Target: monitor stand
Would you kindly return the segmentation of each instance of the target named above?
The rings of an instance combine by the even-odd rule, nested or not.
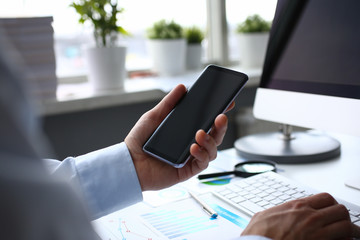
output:
[[[328,160],[336,157],[340,155],[340,142],[335,139],[325,135],[310,131],[300,132],[292,132],[292,126],[283,124],[280,132],[272,133],[263,133],[246,136],[235,141],[234,146],[238,154],[243,157],[250,160],[269,160],[283,164],[294,164],[318,162]]]

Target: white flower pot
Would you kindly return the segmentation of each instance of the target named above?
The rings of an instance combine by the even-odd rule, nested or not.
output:
[[[246,68],[262,68],[264,62],[267,45],[269,38],[269,32],[265,33],[250,33],[238,34],[238,39],[240,58],[240,66]]]
[[[185,71],[185,66],[186,44],[186,39],[152,39],[147,41],[148,49],[153,61],[153,67],[154,71],[160,75],[171,76],[180,74]]]
[[[90,48],[85,49],[85,56],[88,69],[88,77],[89,81],[93,86],[94,90],[99,92],[112,90],[119,89],[123,89],[124,85],[124,81],[126,77],[125,61],[126,55],[126,46],[116,46],[118,47]]]
[[[186,65],[187,69],[191,70],[200,69],[201,67],[202,48],[201,44],[189,44],[187,45],[186,56]]]

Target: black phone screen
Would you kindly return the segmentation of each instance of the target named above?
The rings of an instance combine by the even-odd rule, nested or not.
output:
[[[211,129],[213,123],[217,115],[225,111],[228,106],[236,97],[248,79],[245,74],[213,65],[209,65],[202,73],[198,79],[179,102],[170,114],[165,119],[145,144],[144,150],[154,156],[162,160],[167,162],[176,167],[181,167],[187,160],[190,154],[189,152],[191,144],[195,142],[195,135],[198,130],[202,129],[207,132]]]

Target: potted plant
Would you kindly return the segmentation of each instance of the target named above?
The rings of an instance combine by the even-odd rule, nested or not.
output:
[[[114,89],[122,89],[126,75],[125,63],[126,51],[126,47],[117,44],[118,34],[129,35],[122,27],[118,25],[118,14],[122,13],[123,9],[118,6],[117,0],[76,0],[69,6],[73,7],[80,16],[79,21],[82,25],[86,22],[90,22],[94,28],[93,32],[96,46],[85,49],[85,56],[88,67],[89,75],[88,73],[89,80],[97,91],[106,91]]]
[[[193,27],[186,28],[184,32],[187,43],[186,64],[187,69],[198,69],[202,66],[201,65],[202,47],[201,44],[204,38],[204,34],[202,30],[198,27],[196,26],[191,26]]]
[[[183,29],[180,25],[173,21],[166,21],[164,19],[154,23],[153,26],[147,29],[148,47],[151,56],[153,60],[153,67],[155,71],[160,75],[175,75],[183,73],[185,69],[186,43],[183,32]]]
[[[243,22],[238,25],[236,31],[238,34],[238,39],[240,55],[240,63],[242,67],[249,68],[258,68],[262,67],[264,60],[266,51],[267,43],[269,39],[269,33],[271,25],[271,22],[269,22],[260,17],[260,16],[256,14],[251,16],[250,16]]]

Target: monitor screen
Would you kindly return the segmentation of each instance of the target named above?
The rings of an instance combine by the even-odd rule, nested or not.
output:
[[[279,0],[274,20],[270,38],[260,86],[257,92],[254,108],[254,114],[256,118],[298,126],[352,134],[360,135],[360,129],[359,125],[360,119],[360,33],[359,29],[360,17],[359,13],[360,1],[356,0],[311,0],[307,1]]]
[[[263,79],[260,87],[325,95],[344,97],[360,99],[360,45],[359,16],[360,2],[356,0],[347,0],[343,1],[335,0],[317,0],[315,1],[309,1],[291,36],[285,49],[271,78]]]

